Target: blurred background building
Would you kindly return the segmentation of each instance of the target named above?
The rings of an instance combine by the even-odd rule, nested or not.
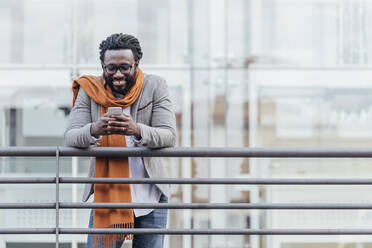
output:
[[[109,35],[118,32],[134,34],[141,42],[145,54],[140,65],[145,72],[157,74],[167,79],[177,116],[178,146],[211,147],[372,147],[372,99],[372,31],[372,1],[365,0],[104,0],[0,0],[0,146],[61,146],[72,99],[71,84],[73,79],[84,74],[101,75],[98,50],[99,43]],[[172,158],[166,160],[170,177],[191,177],[346,178],[369,177],[372,173],[371,161],[367,159],[185,159]],[[169,228],[314,228],[371,227],[372,212],[365,210],[270,210],[266,211],[216,210],[172,210],[169,214]],[[175,187],[170,202],[276,202],[291,203],[372,202],[372,188],[366,186],[225,186],[181,185]],[[166,236],[166,247],[195,248],[316,248],[372,248],[372,236]],[[0,177],[55,176],[55,158],[0,158]],[[55,185],[0,185],[0,202],[53,202],[55,198]],[[0,227],[53,227],[55,223],[55,210],[0,210]],[[0,235],[0,248],[37,247],[54,247],[55,235]],[[89,167],[85,158],[63,158],[61,170],[62,176],[86,176]],[[89,210],[64,210],[61,217],[61,227],[87,227]],[[61,201],[80,201],[83,185],[61,185]],[[85,247],[86,235],[62,235],[63,247]]]

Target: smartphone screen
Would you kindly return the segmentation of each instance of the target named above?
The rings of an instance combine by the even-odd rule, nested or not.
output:
[[[123,111],[121,107],[108,107],[108,115],[122,115],[123,113]]]

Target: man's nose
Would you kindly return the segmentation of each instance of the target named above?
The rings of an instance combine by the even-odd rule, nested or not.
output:
[[[115,78],[122,78],[124,76],[123,73],[120,73],[122,72],[118,69],[113,76]]]

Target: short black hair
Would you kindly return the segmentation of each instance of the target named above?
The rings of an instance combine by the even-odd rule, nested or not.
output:
[[[103,63],[104,59],[105,53],[108,50],[130,49],[132,50],[134,57],[134,58],[136,62],[140,60],[141,59],[143,54],[141,48],[140,44],[137,38],[133,36],[128,34],[117,33],[111,35],[101,42],[99,46],[100,52],[100,59]]]

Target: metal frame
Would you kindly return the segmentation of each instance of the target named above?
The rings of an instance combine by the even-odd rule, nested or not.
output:
[[[59,234],[115,234],[119,233],[142,234],[191,235],[341,235],[372,235],[372,229],[252,229],[165,229],[118,229],[60,228],[59,223],[60,209],[112,208],[133,209],[161,208],[172,209],[264,209],[268,210],[279,209],[304,209],[321,210],[338,209],[349,210],[372,209],[372,204],[346,203],[307,204],[291,203],[161,203],[157,204],[137,203],[79,203],[59,202],[59,183],[94,183],[109,184],[114,183],[137,184],[228,184],[281,185],[372,185],[372,179],[367,178],[355,179],[295,179],[283,178],[279,179],[259,178],[148,178],[141,179],[123,178],[97,178],[63,177],[59,176],[60,165],[59,161],[61,157],[79,156],[84,157],[98,157],[102,156],[119,157],[219,157],[223,158],[230,157],[271,158],[275,157],[286,158],[357,158],[372,158],[372,149],[364,148],[273,148],[168,148],[160,149],[138,148],[96,148],[82,149],[67,147],[2,147],[0,151],[0,157],[29,156],[56,157],[56,177],[0,178],[0,184],[56,184],[56,201],[52,203],[0,203],[0,209],[56,209],[56,228],[0,228],[0,234],[56,234],[56,247],[59,248]]]

